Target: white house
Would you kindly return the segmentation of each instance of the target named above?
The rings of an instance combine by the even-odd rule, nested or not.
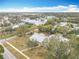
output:
[[[24,20],[21,20],[26,23],[34,24],[37,25],[44,24],[48,21],[45,19],[44,20],[38,19],[32,19],[28,18]]]
[[[14,29],[19,27],[19,25],[15,25],[11,28]]]
[[[55,34],[47,36],[45,34],[41,33],[34,33],[30,38],[30,40],[35,40],[41,43],[42,42],[43,42],[46,38],[48,42],[50,39],[56,39],[60,41],[65,42],[69,41],[70,40],[62,36],[64,35],[61,34],[57,34],[53,35]]]
[[[26,24],[24,23],[20,23],[18,24],[14,25],[13,24],[12,29],[18,28],[20,26]]]
[[[67,22],[60,22],[59,25],[62,26],[66,26],[67,24]]]
[[[79,34],[76,34],[77,37],[79,37]]]
[[[65,42],[69,41],[69,39],[62,36],[64,35],[61,34],[54,34],[56,35],[51,35],[50,34],[49,39],[54,38],[52,39],[56,39],[60,41]]]
[[[6,16],[4,16],[4,20],[8,20],[9,18]]]
[[[59,17],[53,16],[48,16],[45,18],[50,19],[57,19]]]
[[[44,40],[48,37],[44,35],[46,34],[40,33],[34,33],[30,38],[31,41],[32,39],[37,41],[40,42],[44,41]]]

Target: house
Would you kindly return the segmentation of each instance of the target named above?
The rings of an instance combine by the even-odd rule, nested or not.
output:
[[[45,18],[50,19],[58,19],[58,17],[54,16],[48,16]]]
[[[65,42],[69,41],[70,40],[62,36],[64,35],[61,34],[54,34],[47,36],[45,34],[41,33],[34,33],[30,38],[30,40],[35,40],[41,43],[45,40],[49,41],[51,39],[56,39],[60,41]]]
[[[42,42],[48,37],[44,35],[46,34],[40,33],[34,33],[30,38],[30,40],[35,40],[41,43]]]
[[[47,38],[49,39],[53,38],[51,39],[56,39],[60,41],[65,42],[69,41],[69,39],[62,36],[64,35],[61,34],[55,34],[51,35]]]
[[[20,23],[18,24],[14,25],[13,24],[12,29],[18,28],[20,26],[24,25],[26,23]]]
[[[15,25],[11,28],[14,29],[19,27],[19,25]]]
[[[69,21],[68,20],[68,19],[64,17],[60,18],[65,22]]]
[[[60,22],[59,25],[62,26],[66,26],[67,24],[67,22]]]
[[[76,36],[79,37],[79,35]]]
[[[46,20],[38,19],[32,19],[28,18],[24,20],[22,20],[22,22],[32,24],[39,25],[44,24],[48,21],[45,19]]]

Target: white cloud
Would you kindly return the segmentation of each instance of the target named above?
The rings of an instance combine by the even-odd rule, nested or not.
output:
[[[0,9],[0,12],[79,12],[79,9],[77,5],[70,5],[66,6],[61,5],[57,6],[47,7],[34,7],[30,8],[26,7],[17,9],[19,8],[10,8],[4,9]]]
[[[75,5],[69,5],[69,6],[66,11],[67,12],[79,12],[79,8]]]

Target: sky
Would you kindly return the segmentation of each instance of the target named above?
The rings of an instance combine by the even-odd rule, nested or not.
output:
[[[79,1],[77,0],[0,0],[0,12],[79,12]]]

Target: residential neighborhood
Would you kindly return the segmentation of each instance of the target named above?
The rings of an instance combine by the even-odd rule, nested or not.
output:
[[[58,58],[63,59],[67,58],[65,59],[78,59],[79,56],[77,55],[79,54],[78,51],[79,39],[78,41],[79,37],[79,21],[78,23],[79,17],[74,15],[75,14],[77,13],[70,13],[70,15],[71,16],[66,16],[64,15],[69,14],[69,13],[64,13],[66,14],[61,13],[49,13],[51,14],[47,13],[45,16],[44,13],[40,13],[40,16],[38,13],[33,15],[34,14],[26,15],[22,15],[18,14],[21,16],[15,15],[17,14],[7,13],[7,16],[6,13],[4,14],[5,16],[2,15],[0,19],[1,23],[0,21],[0,42],[2,51],[0,55],[1,56],[0,58],[5,59],[47,59],[45,58],[50,59],[54,58],[52,59]],[[62,15],[60,18],[59,16],[62,14]]]
[[[79,0],[0,0],[0,59],[79,59]]]

